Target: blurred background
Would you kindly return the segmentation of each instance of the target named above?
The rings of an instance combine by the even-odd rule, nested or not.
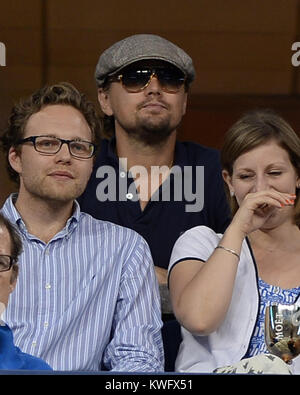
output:
[[[221,148],[224,133],[239,116],[247,110],[262,107],[274,108],[300,133],[300,67],[292,66],[292,44],[300,40],[300,0],[152,0],[148,2],[139,0],[0,0],[0,41],[6,45],[6,67],[0,67],[0,134],[5,126],[11,107],[20,97],[28,95],[44,84],[67,80],[86,93],[96,104],[96,88],[94,80],[94,70],[100,53],[115,42],[131,34],[142,33],[159,34],[180,46],[193,58],[197,76],[190,93],[188,110],[180,129],[179,138],[198,142],[212,147]],[[0,206],[11,191],[15,188],[6,175],[4,158],[0,154]]]

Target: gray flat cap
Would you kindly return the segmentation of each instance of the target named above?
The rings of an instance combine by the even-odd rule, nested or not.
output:
[[[179,68],[186,76],[190,83],[195,77],[195,71],[191,57],[184,51],[176,45],[165,39],[157,35],[147,34],[138,34],[126,38],[116,43],[104,51],[100,57],[95,72],[95,76],[98,86],[102,86],[107,76],[116,72],[117,72],[124,67],[139,60],[150,59],[160,60],[168,62]]]

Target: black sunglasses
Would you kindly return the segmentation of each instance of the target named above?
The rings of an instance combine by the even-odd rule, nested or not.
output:
[[[168,93],[177,93],[184,84],[186,80],[184,73],[176,67],[169,66],[167,67],[144,67],[126,68],[121,71],[120,74],[113,75],[108,77],[108,82],[121,82],[123,86],[128,92],[133,93],[139,92],[145,89],[150,83],[153,77],[157,78],[161,86],[162,90]]]

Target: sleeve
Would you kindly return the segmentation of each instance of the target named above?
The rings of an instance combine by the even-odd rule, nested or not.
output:
[[[0,370],[18,370],[22,369],[29,370],[52,370],[50,366],[45,362],[41,359],[25,353],[21,352],[19,348],[14,345],[13,338],[13,334],[10,328],[6,325],[0,325]]]
[[[213,252],[215,248],[218,244],[222,236],[221,234],[217,234],[211,229],[205,226],[197,226],[186,231],[176,242],[173,248],[171,256],[168,270],[169,274],[174,266],[178,263],[184,260],[192,260],[190,259],[200,260],[205,262],[210,256]]]
[[[160,299],[157,282],[154,270],[154,266],[149,248],[143,238],[137,235],[137,242],[124,266],[120,286],[117,304],[115,312],[111,340],[105,352],[104,359],[104,363],[107,368],[112,371],[143,372],[160,372],[164,370],[164,357],[161,330],[162,325],[161,316]]]
[[[8,326],[0,324],[0,369],[6,369],[17,370],[22,368],[22,361],[17,352],[13,342],[13,336],[12,332]]]

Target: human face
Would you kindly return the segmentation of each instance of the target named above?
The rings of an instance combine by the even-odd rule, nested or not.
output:
[[[230,177],[226,171],[223,171],[223,176],[231,192],[233,192],[239,206],[247,194],[263,191],[274,190],[280,192],[294,194],[296,193],[296,188],[299,178],[295,169],[290,160],[288,152],[279,145],[276,141],[272,140],[253,149],[239,156],[234,163],[232,176]],[[293,207],[287,206],[282,209],[276,209],[273,214],[267,222],[269,226],[276,224],[279,219],[283,220],[288,217],[291,218],[293,214]]]
[[[10,293],[12,292],[15,286],[15,282],[16,281],[12,282],[12,267],[9,271],[1,272],[0,273],[0,303],[3,303],[6,307],[8,302],[8,301]],[[0,255],[11,255],[11,243],[9,234],[8,230],[4,227],[0,225]]]
[[[36,151],[32,143],[28,142],[21,145],[20,154],[12,147],[9,154],[10,165],[20,174],[20,184],[19,197],[34,197],[46,201],[70,202],[82,194],[85,188],[92,170],[93,159],[79,159],[71,156],[67,144],[63,144],[59,152],[53,155],[42,154]],[[68,105],[49,105],[31,116],[28,121],[25,129],[24,138],[37,135],[53,136],[64,139],[79,139],[87,141],[92,141],[92,136],[91,131],[83,115],[76,109]]]
[[[165,140],[170,134],[176,130],[179,125],[186,110],[187,94],[183,85],[177,93],[169,93],[164,91],[157,78],[154,76],[146,87],[142,91],[134,93],[127,91],[120,82],[111,82],[109,88],[105,90],[100,89],[98,97],[102,109],[105,114],[109,116],[113,115],[115,119],[116,136],[119,132],[124,132],[134,139],[149,145],[155,145]],[[167,62],[147,61],[142,61],[135,64],[149,67],[160,66],[167,66]]]

